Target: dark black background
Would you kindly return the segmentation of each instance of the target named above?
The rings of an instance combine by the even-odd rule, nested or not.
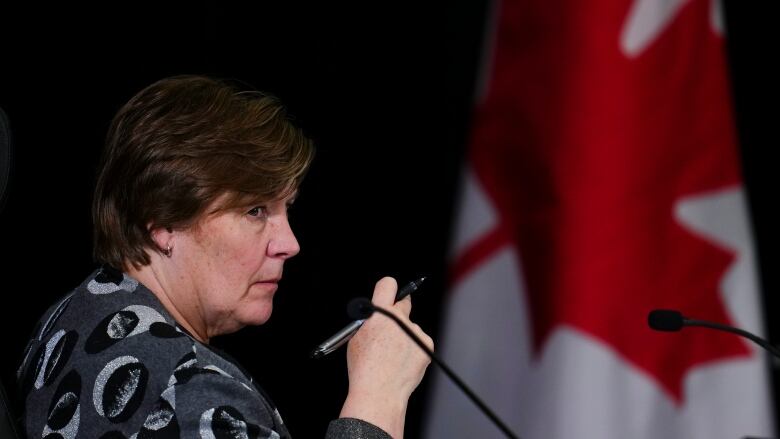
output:
[[[446,286],[446,255],[485,9],[483,2],[454,1],[443,4],[348,2],[320,4],[285,2],[252,5],[207,1],[156,5],[138,3],[110,6],[0,6],[0,104],[9,116],[15,140],[14,168],[6,206],[0,217],[0,248],[2,252],[2,333],[7,340],[1,371],[4,384],[9,382],[35,320],[56,297],[79,283],[92,270],[90,204],[98,155],[110,119],[122,104],[145,85],[171,74],[198,73],[239,79],[279,96],[318,146],[317,158],[291,215],[303,252],[288,263],[270,323],[214,341],[245,365],[273,397],[295,437],[321,437],[329,419],[337,416],[347,387],[343,352],[315,362],[306,357],[311,348],[348,321],[343,308],[351,296],[369,295],[376,280],[386,274],[404,281],[426,274],[430,279],[415,299],[414,317],[434,338],[438,331],[440,306]],[[778,68],[772,64],[779,52],[773,20],[779,16],[772,2],[726,2],[737,117],[765,290],[776,292],[777,240],[772,231],[778,220],[773,204],[777,179],[771,151],[777,147]],[[417,437],[427,384],[425,380],[410,404],[407,437]],[[773,294],[766,294],[766,315],[775,341],[777,301]]]

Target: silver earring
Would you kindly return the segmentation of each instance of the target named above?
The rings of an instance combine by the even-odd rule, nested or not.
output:
[[[172,253],[172,250],[170,245],[167,245],[167,248],[164,250],[163,251],[164,255],[170,258]]]

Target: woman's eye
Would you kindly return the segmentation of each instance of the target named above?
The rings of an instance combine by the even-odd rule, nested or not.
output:
[[[251,209],[246,213],[249,215],[255,217],[263,218],[267,216],[267,214],[266,207],[262,206],[258,206]]]

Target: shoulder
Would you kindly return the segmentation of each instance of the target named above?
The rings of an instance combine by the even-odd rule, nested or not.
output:
[[[41,320],[28,348],[18,374],[22,395],[25,399],[25,426],[30,437],[76,429],[83,435],[99,437],[102,432],[120,426],[138,424],[147,414],[151,406],[166,387],[175,368],[193,349],[194,342],[176,328],[174,321],[150,292],[125,275],[98,270],[87,278],[82,284],[51,307]]]
[[[202,345],[196,345],[195,350],[176,370],[168,386],[162,394],[158,406],[149,415],[149,419],[167,419],[164,428],[168,431],[187,437],[208,433],[205,437],[266,437],[279,438],[289,436],[278,412],[264,395],[239,368]]]
[[[182,355],[191,349],[192,342],[182,333],[176,329],[175,323],[152,293],[127,276],[100,269],[91,274],[81,285],[58,301],[42,317],[30,342],[19,372],[19,377],[25,390],[30,391],[29,386],[39,389],[55,380],[62,368],[68,365],[90,368],[101,363],[105,366],[129,361],[128,357],[144,356],[149,361],[175,357],[178,352]]]
[[[100,437],[108,433],[142,437],[153,432],[178,432],[184,437],[196,436],[202,431],[212,431],[218,437],[287,437],[286,430],[276,410],[238,365],[179,330],[176,323],[150,291],[122,273],[98,269],[77,288],[51,307],[41,320],[20,370],[20,381],[25,399],[25,427],[29,437],[77,431],[82,437]]]

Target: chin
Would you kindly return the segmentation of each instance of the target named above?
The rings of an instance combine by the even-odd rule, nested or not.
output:
[[[264,304],[260,307],[259,307],[250,314],[245,321],[247,325],[255,325],[253,326],[261,325],[267,322],[271,317],[273,309],[273,305],[269,303],[270,304]]]

